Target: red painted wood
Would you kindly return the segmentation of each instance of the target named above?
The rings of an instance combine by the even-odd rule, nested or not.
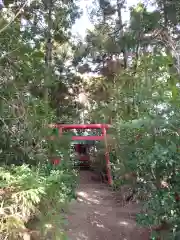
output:
[[[89,156],[87,155],[82,155],[84,156],[79,156],[80,161],[89,161]]]
[[[61,158],[56,158],[51,160],[53,165],[59,165],[61,160],[59,159]]]
[[[105,143],[105,148],[106,146],[105,150],[105,154],[106,166],[107,170],[108,184],[112,186],[113,184],[113,182],[111,172],[110,159],[107,143],[107,137],[106,139],[107,135],[106,130],[105,128],[102,129],[103,135],[103,136]]]
[[[95,141],[100,141],[104,140],[104,137],[102,136],[72,136],[72,140],[77,140],[82,141],[86,140]],[[48,139],[53,140],[57,139],[57,137],[55,136],[50,136],[50,138]]]
[[[104,140],[104,137],[102,136],[72,136],[72,140],[78,140],[82,141],[85,140],[96,141],[94,140],[99,141]]]
[[[61,128],[59,128],[59,134],[61,137],[63,133],[63,129]]]

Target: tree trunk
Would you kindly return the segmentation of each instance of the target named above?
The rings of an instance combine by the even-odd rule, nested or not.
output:
[[[53,21],[52,20],[52,10],[53,4],[52,0],[47,0],[45,8],[47,8],[48,13],[47,24],[46,41],[45,61],[45,68],[46,66],[45,73],[45,85],[44,98],[47,103],[49,99],[48,83],[49,83],[52,71],[51,65],[52,63],[52,37],[51,33]]]
[[[117,5],[118,21],[118,29],[120,29],[120,37],[121,39],[124,35],[124,31],[123,27],[122,18],[121,10],[123,6],[125,1],[123,0],[117,0]],[[124,61],[124,68],[128,67],[127,66],[127,52],[125,47],[123,46],[122,50]]]

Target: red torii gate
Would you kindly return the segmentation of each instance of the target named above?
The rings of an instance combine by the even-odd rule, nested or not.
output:
[[[105,156],[107,172],[108,182],[109,185],[112,185],[113,183],[111,172],[110,161],[109,153],[107,143],[107,129],[108,129],[112,126],[108,124],[51,124],[50,127],[53,128],[57,128],[59,131],[59,135],[62,136],[63,134],[63,130],[66,129],[68,130],[73,129],[101,129],[102,133],[100,136],[72,136],[72,140],[86,140],[103,141],[104,139],[105,145]]]

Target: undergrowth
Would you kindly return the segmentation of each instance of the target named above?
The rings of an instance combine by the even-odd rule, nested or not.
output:
[[[55,170],[51,170],[49,174],[42,168],[32,168],[27,165],[17,166],[13,165],[9,167],[4,166],[0,168],[0,196],[1,200],[0,213],[0,239],[25,239],[26,235],[32,236],[36,235],[37,239],[46,239],[47,236],[51,236],[52,239],[65,239],[65,236],[63,232],[64,225],[66,222],[64,212],[67,207],[70,200],[74,197],[74,193],[76,178],[76,173],[73,171],[69,171],[64,167],[62,166]]]

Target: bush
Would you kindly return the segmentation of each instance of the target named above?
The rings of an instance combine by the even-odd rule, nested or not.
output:
[[[63,239],[64,234],[63,229],[65,222],[63,211],[70,199],[74,197],[74,193],[76,176],[75,172],[66,170],[63,166],[56,170],[52,170],[49,175],[42,169],[31,168],[27,165],[17,166],[12,166],[10,167],[1,167],[0,172],[0,178],[1,182],[0,191],[1,204],[0,213],[0,230],[0,239],[24,239],[25,234],[31,235],[35,234],[41,237],[46,237],[49,233],[55,239]]]

